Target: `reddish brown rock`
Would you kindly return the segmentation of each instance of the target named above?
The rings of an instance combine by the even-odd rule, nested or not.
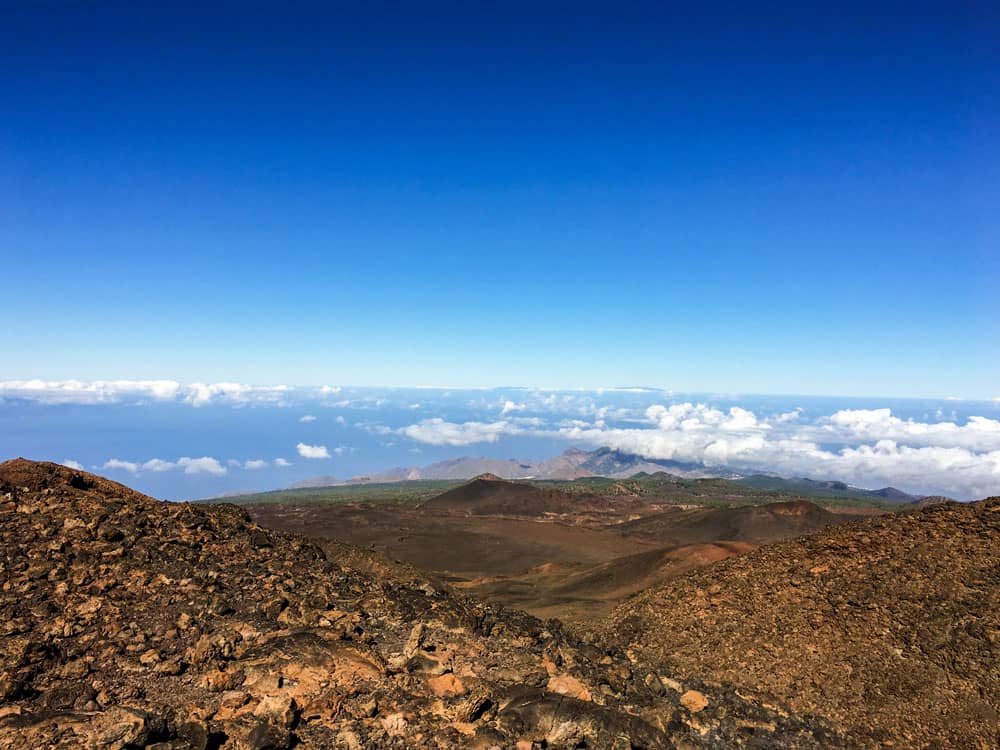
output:
[[[582,640],[562,626],[465,598],[416,570],[356,548],[331,546],[329,554],[303,538],[263,530],[235,506],[161,503],[108,480],[59,466],[19,460],[0,465],[0,525],[0,750],[47,747],[279,749],[288,748],[512,747],[521,740],[552,747],[613,747],[623,742],[647,749],[733,747],[816,748],[848,746],[851,739],[822,723],[721,687],[712,689],[712,702],[691,724],[674,691],[664,689],[666,670],[655,672],[609,644]]]
[[[680,704],[693,713],[697,713],[705,709],[708,705],[709,701],[702,692],[695,690],[689,690],[682,694],[680,698]]]
[[[1000,741],[1000,497],[972,503],[940,503],[831,528],[811,536],[775,543],[687,574],[620,605],[603,627],[607,637],[629,651],[637,662],[649,664],[682,680],[699,679],[768,693],[794,712],[820,717],[856,738],[865,747],[997,748]],[[713,696],[709,708],[697,713],[699,719],[715,707],[715,691],[706,691]]]

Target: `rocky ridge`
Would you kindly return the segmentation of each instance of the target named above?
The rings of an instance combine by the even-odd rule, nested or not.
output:
[[[102,478],[55,465],[18,459],[0,465],[0,748],[77,747],[173,749],[390,748],[806,748],[854,746],[854,739],[820,720],[726,687],[647,668],[635,653],[574,636],[559,625],[466,599],[414,570],[352,547],[322,549],[301,538],[260,528],[237,506],[162,503]]]

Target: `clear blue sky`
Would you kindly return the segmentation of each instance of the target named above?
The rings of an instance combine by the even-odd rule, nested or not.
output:
[[[0,257],[3,279],[0,378],[165,378],[265,383],[613,385],[647,384],[683,390],[1000,397],[1000,14],[991,3],[801,6],[706,6],[699,12],[666,3],[330,4],[324,11],[288,3],[269,6],[170,3],[154,6],[32,2],[6,7],[0,32]]]

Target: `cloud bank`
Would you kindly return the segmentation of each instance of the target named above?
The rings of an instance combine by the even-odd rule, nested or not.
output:
[[[108,404],[126,401],[170,401],[182,396],[180,383],[168,380],[154,380],[138,381],[122,380],[83,382],[74,380],[49,381],[35,379],[23,380],[0,381],[0,399],[16,399],[49,404]]]
[[[273,465],[264,459],[253,459],[244,461],[230,459],[224,463],[214,457],[204,456],[199,458],[181,457],[175,461],[153,458],[143,462],[122,460],[117,458],[112,458],[99,465],[94,466],[94,470],[122,471],[135,476],[147,473],[158,473],[178,471],[188,475],[207,475],[219,477],[227,475],[229,468],[236,468],[248,471],[258,471]],[[284,458],[278,458],[273,461],[275,467],[286,467],[292,465]],[[65,460],[62,464],[79,470],[84,467],[76,461]]]
[[[490,443],[497,442],[502,435],[511,433],[511,424],[506,421],[491,423],[474,422],[456,423],[448,422],[441,418],[432,418],[404,428],[399,432],[415,441],[433,445],[461,446],[486,442]]]
[[[254,386],[236,383],[220,383],[210,384],[196,383],[185,387],[183,391],[183,401],[194,406],[203,406],[214,403],[242,404],[259,403],[282,405],[288,404],[287,397],[292,389],[288,386],[283,385],[273,386]]]
[[[264,386],[225,382],[217,383],[195,383],[184,385],[172,380],[115,380],[86,382],[74,380],[52,381],[35,379],[0,381],[0,400],[13,400],[52,405],[77,404],[81,405],[174,402],[200,407],[216,404],[242,405],[261,404],[284,406],[290,405],[294,397],[317,397],[331,392],[328,387],[317,389],[295,389],[287,385]]]
[[[649,458],[680,461],[746,472],[770,472],[821,479],[836,479],[871,488],[890,485],[965,498],[980,497],[1000,491],[1000,420],[974,416],[961,425],[955,422],[925,422],[895,417],[890,409],[842,410],[802,425],[800,410],[778,414],[769,419],[737,406],[724,410],[701,403],[689,403],[650,405],[636,427],[609,426],[603,421],[564,420],[557,426],[537,426],[529,422],[508,420],[457,423],[438,419],[428,419],[395,431],[416,442],[432,445],[465,446],[480,443],[495,443],[503,437],[528,435],[561,439],[571,443],[622,450]]]
[[[118,470],[127,472],[133,475],[137,475],[143,472],[162,472],[180,470],[189,475],[206,474],[217,476],[222,476],[226,474],[227,470],[218,459],[208,456],[199,458],[183,457],[175,461],[168,461],[156,458],[141,463],[122,460],[115,458],[110,459],[97,468],[105,470]]]
[[[507,456],[528,451],[538,459],[539,439],[584,447],[608,446],[652,458],[675,460],[746,472],[771,472],[822,479],[836,479],[867,487],[891,485],[914,493],[938,493],[965,498],[1000,494],[1000,402],[884,400],[859,399],[846,402],[822,397],[742,397],[731,394],[680,395],[648,388],[585,390],[533,388],[462,389],[401,389],[265,386],[227,382],[182,384],[172,380],[96,380],[0,380],[0,401],[19,410],[25,403],[54,408],[64,405],[111,406],[170,405],[193,409],[223,406],[271,408],[300,407],[281,424],[314,421],[335,427],[338,443],[354,429],[377,435],[379,450],[391,450],[400,437],[409,442],[401,450],[433,445],[442,459],[469,445],[502,445]],[[181,459],[113,457],[102,465],[109,471],[151,475],[173,472],[210,477],[290,466],[288,459],[266,459],[252,456],[219,461],[208,456]],[[342,456],[346,464],[353,449],[301,443],[295,449],[300,459],[319,460]],[[59,452],[80,456],[88,449],[83,434],[79,445],[67,444]],[[211,419],[241,419],[239,412],[227,415],[211,413]],[[129,411],[113,418],[133,425]],[[293,445],[301,436],[290,431],[288,442]],[[177,456],[184,445],[165,449]],[[323,420],[324,408],[335,412]],[[8,439],[9,452],[19,447]],[[78,417],[66,411],[70,423]]]

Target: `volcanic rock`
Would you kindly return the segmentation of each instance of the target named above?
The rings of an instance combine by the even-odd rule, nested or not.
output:
[[[0,748],[48,747],[189,748],[511,747],[527,741],[551,748],[788,748],[851,747],[853,739],[811,715],[800,715],[720,684],[707,685],[693,676],[682,681],[684,689],[706,694],[709,706],[695,715],[682,706],[674,677],[631,659],[625,651],[600,641],[582,640],[556,623],[463,598],[415,570],[348,546],[326,552],[301,538],[262,529],[235,506],[163,503],[96,476],[54,465],[15,460],[0,468],[0,598]],[[552,684],[551,667],[566,677]]]
[[[818,534],[780,542],[693,571],[619,605],[603,627],[608,636],[642,662],[682,680],[693,677],[768,693],[799,714],[820,716],[869,747],[1000,748],[1000,497],[973,503],[948,502],[828,528]]]

